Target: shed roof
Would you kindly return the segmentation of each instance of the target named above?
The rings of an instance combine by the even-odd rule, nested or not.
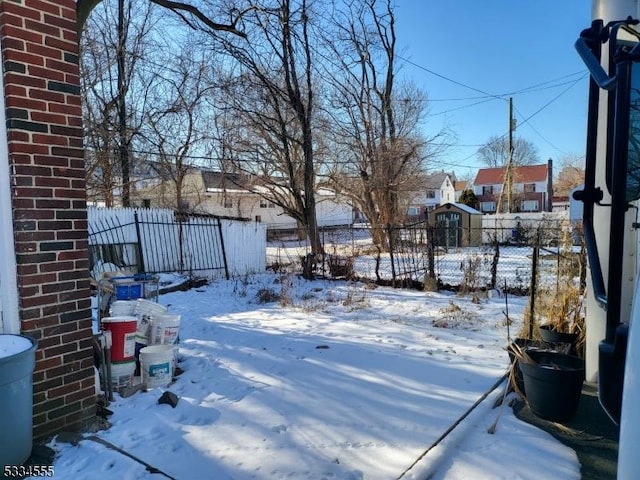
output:
[[[452,207],[462,211],[471,215],[483,215],[483,213],[467,205],[459,203],[446,203],[434,209],[434,211],[445,210],[451,209]]]

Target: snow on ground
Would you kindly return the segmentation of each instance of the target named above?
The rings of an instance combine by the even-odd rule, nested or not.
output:
[[[168,389],[157,388],[112,402],[111,428],[96,434],[165,474],[150,474],[141,463],[89,439],[74,446],[54,439],[50,444],[57,452],[55,467],[56,479],[119,480],[157,478],[194,479],[395,479],[399,478],[476,479],[580,479],[577,455],[546,433],[516,419],[509,408],[504,408],[495,434],[486,433],[499,411],[490,407],[503,389],[499,386],[450,435],[423,456],[424,452],[507,371],[505,298],[485,298],[478,301],[448,293],[433,293],[367,286],[359,283],[319,281],[308,282],[293,276],[261,275],[237,280],[217,281],[207,287],[161,295],[158,302],[181,315],[180,367],[185,371]],[[515,334],[525,306],[524,298],[508,297],[510,315],[516,322],[510,333]],[[166,389],[180,396],[176,408],[156,402]]]

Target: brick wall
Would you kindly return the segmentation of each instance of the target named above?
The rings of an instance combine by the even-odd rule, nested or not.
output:
[[[0,4],[0,27],[11,176],[16,253],[22,332],[38,339],[34,377],[34,437],[40,438],[59,430],[78,427],[95,414],[95,405],[88,258],[88,251],[81,109],[79,91],[78,55],[75,0],[2,0]]]

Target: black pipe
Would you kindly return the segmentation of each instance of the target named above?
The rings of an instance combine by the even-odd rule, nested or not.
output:
[[[607,309],[606,341],[614,343],[616,330],[621,321],[621,293],[622,285],[626,214],[628,207],[626,195],[627,175],[631,78],[632,61],[630,57],[626,56],[617,62],[616,73],[618,80],[618,86],[616,90],[616,120],[613,135],[613,161],[611,165],[611,218],[609,248],[608,288]]]
[[[595,299],[601,307],[606,309],[607,301],[607,296],[596,239],[593,219],[594,205],[603,199],[602,190],[596,188],[596,162],[598,122],[600,94],[600,87],[593,75],[590,75],[589,89],[585,170],[585,182],[584,189],[574,193],[574,198],[583,202],[583,225],[588,261],[590,268],[593,291]],[[601,46],[600,35],[603,24],[602,20],[597,20],[592,23],[591,29],[584,30],[581,34],[580,43],[590,49],[591,55],[600,66],[601,52]],[[575,47],[578,48],[578,41]]]

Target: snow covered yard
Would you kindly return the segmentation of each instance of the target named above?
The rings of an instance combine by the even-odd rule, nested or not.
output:
[[[154,389],[112,402],[111,428],[96,434],[175,479],[356,479],[437,478],[556,478],[579,479],[580,475],[576,455],[547,434],[521,422],[505,407],[495,435],[486,433],[498,413],[489,406],[501,393],[500,387],[445,440],[412,469],[408,468],[507,370],[506,346],[505,298],[488,298],[478,301],[448,293],[432,293],[368,286],[358,283],[319,281],[309,282],[287,275],[260,275],[240,280],[218,281],[204,288],[161,295],[159,302],[182,316],[180,349],[182,374],[168,389],[180,397],[176,408],[156,402],[165,389]],[[121,480],[165,477],[147,472],[142,464],[89,439],[74,446],[54,440],[51,444],[58,453],[55,464],[56,478]],[[511,327],[512,336],[518,330],[526,299],[509,297],[509,311],[516,324]]]

